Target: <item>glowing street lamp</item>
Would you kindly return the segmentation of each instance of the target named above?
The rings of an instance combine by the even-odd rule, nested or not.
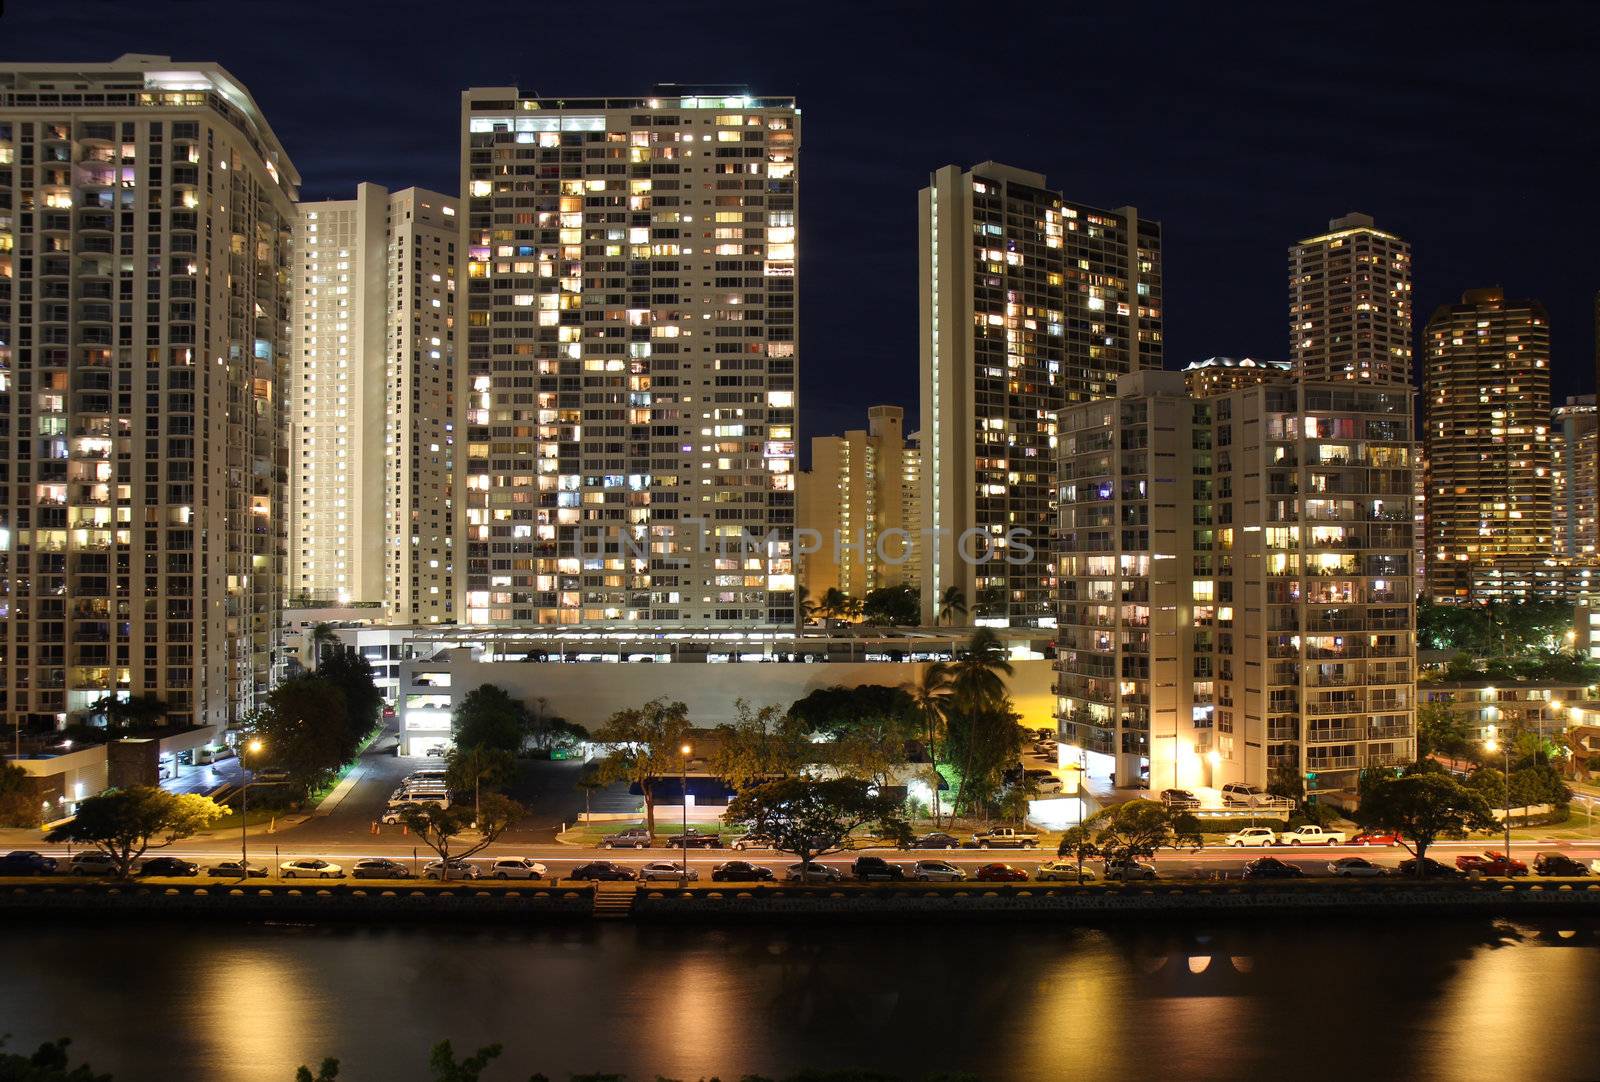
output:
[[[1502,750],[1504,754],[1504,850],[1509,867],[1511,855],[1510,786],[1510,740],[1497,740],[1497,729],[1492,725],[1483,746],[1491,754]]]
[[[686,742],[680,747],[681,761],[681,776],[682,828],[681,838],[682,848],[682,857],[680,867],[680,888],[686,887],[687,880],[688,821],[687,816],[688,797],[687,788],[687,766],[693,750],[692,745]]]
[[[241,788],[241,877],[248,880],[247,837],[248,813],[248,790],[252,781],[247,775]],[[240,758],[241,772],[246,770],[245,752],[256,756],[263,748],[263,742],[258,738],[250,738],[241,751]]]

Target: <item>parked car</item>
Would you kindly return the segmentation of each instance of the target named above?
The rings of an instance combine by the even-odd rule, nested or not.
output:
[[[1059,881],[1068,882],[1080,882],[1080,866],[1075,859],[1057,859],[1043,863],[1036,869],[1034,879],[1043,882]],[[1097,878],[1094,870],[1086,865],[1081,868],[1081,881],[1092,881]]]
[[[1188,789],[1164,789],[1160,795],[1160,799],[1171,811],[1185,811],[1197,809],[1201,806],[1200,800]]]
[[[699,880],[698,871],[691,868],[685,870],[679,862],[662,860],[647,863],[639,869],[639,879],[643,881],[675,881],[682,879],[692,882]]]
[[[1158,877],[1154,867],[1135,860],[1118,860],[1108,859],[1103,862],[1103,871],[1107,881],[1120,881],[1153,880]]]
[[[991,863],[978,868],[973,875],[974,881],[983,882],[1024,882],[1028,881],[1028,875],[1025,871],[1003,863]]]
[[[957,882],[965,880],[966,876],[962,870],[947,861],[939,860],[918,860],[911,866],[911,879],[924,882]]]
[[[714,849],[722,847],[720,836],[714,833],[703,833],[691,828],[687,832],[669,837],[665,844],[671,848],[707,848]]]
[[[364,858],[355,862],[351,870],[351,878],[366,879],[403,879],[412,877],[412,872],[405,864],[386,858]]]
[[[340,865],[317,858],[298,858],[282,862],[279,867],[282,878],[343,878],[344,872]]]
[[[270,870],[265,866],[251,862],[247,865],[243,862],[236,860],[221,861],[206,868],[206,874],[216,877],[235,878],[265,878]]]
[[[461,859],[453,859],[448,862],[448,875],[451,880],[471,880],[481,877],[481,870],[475,865]],[[443,880],[445,875],[446,861],[435,860],[423,865],[422,876],[427,879]]]
[[[1262,806],[1272,801],[1271,796],[1257,786],[1237,782],[1224,785],[1221,790],[1224,806],[1237,807]]]
[[[854,861],[851,869],[853,877],[862,881],[897,881],[906,879],[906,871],[904,867],[888,862],[884,858],[875,856],[861,856]]]
[[[54,858],[43,855],[35,851],[13,851],[0,858],[0,876],[37,876],[53,874],[57,869],[57,862]]]
[[[85,850],[73,855],[69,863],[68,871],[73,875],[84,876],[101,876],[114,875],[116,870],[113,862],[109,855],[100,850]]]
[[[961,846],[960,840],[954,835],[943,832],[930,832],[922,835],[913,840],[909,847],[913,849],[955,849]]]
[[[1459,870],[1470,873],[1475,872],[1487,876],[1526,876],[1529,870],[1525,862],[1511,858],[1497,850],[1486,850],[1482,855],[1474,854],[1464,854],[1456,857],[1455,864]]]
[[[175,857],[161,856],[144,861],[137,874],[144,876],[179,877],[195,877],[201,872],[198,864]]]
[[[1388,869],[1375,864],[1363,857],[1349,856],[1332,861],[1327,866],[1328,874],[1338,877],[1355,877],[1362,878],[1387,876]]]
[[[443,758],[447,753],[447,749],[442,745],[434,745],[427,748],[424,753],[425,757],[438,757]]]
[[[423,768],[409,774],[403,779],[403,783],[407,785],[417,784],[431,781],[442,785],[447,782],[448,772],[445,768]]]
[[[1060,793],[1064,790],[1064,784],[1060,778],[1049,770],[1029,770],[1024,773],[1027,780],[1036,792],[1046,795]]]
[[[1305,874],[1301,868],[1284,862],[1275,857],[1263,856],[1250,861],[1244,865],[1242,876],[1246,879],[1302,878]]]
[[[1002,827],[974,835],[974,842],[979,849],[1004,848],[1036,848],[1038,843],[1038,835],[1030,831]]]
[[[1280,845],[1324,845],[1329,846],[1343,844],[1345,837],[1344,832],[1331,830],[1314,824],[1306,824],[1279,832],[1276,843]]]
[[[632,881],[638,877],[632,870],[609,861],[594,861],[576,867],[566,877],[573,880],[588,881]]]
[[[767,849],[773,848],[773,840],[764,834],[754,833],[748,833],[739,836],[732,841],[731,848],[741,852],[752,848]]]
[[[775,877],[770,868],[753,865],[744,860],[732,860],[713,866],[710,879],[714,882],[754,882],[773,881]]]
[[[786,870],[785,879],[790,882],[825,883],[842,881],[843,876],[839,869],[813,861],[789,865]]]
[[[601,846],[608,849],[623,848],[644,849],[652,846],[654,842],[653,835],[646,828],[632,828],[606,837],[601,841]]]
[[[1564,854],[1544,852],[1536,854],[1533,866],[1535,872],[1541,876],[1582,877],[1589,875],[1589,868],[1579,861]]]
[[[493,858],[481,871],[482,877],[505,880],[516,879],[524,880],[543,879],[547,877],[548,871],[546,865],[526,857],[512,856]]]
[[[1399,875],[1420,875],[1428,877],[1461,878],[1464,873],[1431,858],[1423,858],[1419,869],[1418,859],[1413,857],[1401,862],[1397,870]]]
[[[1276,844],[1277,836],[1271,829],[1262,827],[1252,827],[1236,831],[1226,836],[1223,843],[1234,848],[1251,847],[1264,847]]]
[[[1363,831],[1350,838],[1347,844],[1361,846],[1383,845],[1393,847],[1401,844],[1401,837],[1396,832],[1376,830],[1378,831]]]

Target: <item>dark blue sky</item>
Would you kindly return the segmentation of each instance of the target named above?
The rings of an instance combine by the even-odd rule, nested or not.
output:
[[[1129,202],[1165,224],[1167,365],[1217,353],[1285,355],[1285,246],[1349,209],[1364,210],[1414,244],[1417,323],[1468,287],[1491,284],[1544,300],[1552,314],[1557,395],[1593,389],[1595,269],[1600,5],[1569,3],[1115,4],[862,1],[835,3],[681,0],[538,3],[255,3],[11,0],[0,23],[0,58],[103,61],[129,50],[220,61],[251,87],[303,176],[308,198],[346,196],[358,180],[454,189],[460,88],[515,83],[545,95],[639,94],[658,82],[746,83],[755,93],[795,94],[802,104],[802,421],[806,437],[864,423],[864,407],[883,400],[916,407],[916,192],[935,166],[995,159],[1040,171],[1071,198],[1112,207]]]

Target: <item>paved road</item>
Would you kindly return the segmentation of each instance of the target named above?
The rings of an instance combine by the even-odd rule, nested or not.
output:
[[[1197,853],[1163,854],[1154,862],[1161,876],[1187,878],[1195,868],[1234,876],[1247,861],[1270,854],[1311,874],[1321,873],[1328,862],[1341,856],[1359,855],[1391,869],[1410,855],[1403,848],[1339,847],[1309,849],[1286,847],[1240,850],[1211,847]],[[251,837],[251,861],[273,866],[292,857],[318,856],[345,865],[363,856],[385,856],[420,865],[436,855],[410,838],[392,834],[305,844],[297,832],[275,837]],[[609,851],[578,848],[559,844],[515,844],[503,840],[473,859],[477,864],[496,856],[531,856],[559,875],[591,860],[607,859],[634,869],[651,860],[679,860],[682,851],[663,848]],[[1049,855],[1034,851],[966,850],[902,852],[890,849],[864,849],[829,855],[820,861],[848,873],[849,866],[858,854],[873,853],[905,865],[919,858],[948,860],[969,872],[982,865],[1000,861],[1032,873]],[[729,859],[744,859],[780,872],[795,860],[794,856],[769,851],[689,850],[688,863],[706,878],[711,867]],[[209,840],[153,851],[149,855],[171,854],[202,863],[239,857],[238,845]],[[1531,860],[1533,852],[1558,849],[1586,863],[1600,857],[1600,843],[1567,844],[1513,849],[1519,859]],[[1483,851],[1483,842],[1443,843],[1431,849],[1447,865],[1460,853]],[[40,850],[63,859],[67,854],[63,847],[45,847]],[[1088,860],[1086,867],[1098,869],[1098,862]]]

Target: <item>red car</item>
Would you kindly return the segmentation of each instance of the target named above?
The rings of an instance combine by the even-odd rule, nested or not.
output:
[[[1003,863],[992,863],[979,868],[973,876],[974,881],[987,882],[1026,882],[1029,878],[1026,872]]]
[[[1368,846],[1372,845],[1395,846],[1402,843],[1399,835],[1390,831],[1365,831],[1354,836],[1346,844],[1358,846]]]
[[[1476,871],[1485,876],[1527,876],[1529,867],[1522,861],[1509,858],[1502,852],[1490,850],[1481,855],[1469,854],[1458,856],[1455,862],[1457,868],[1465,872]]]

